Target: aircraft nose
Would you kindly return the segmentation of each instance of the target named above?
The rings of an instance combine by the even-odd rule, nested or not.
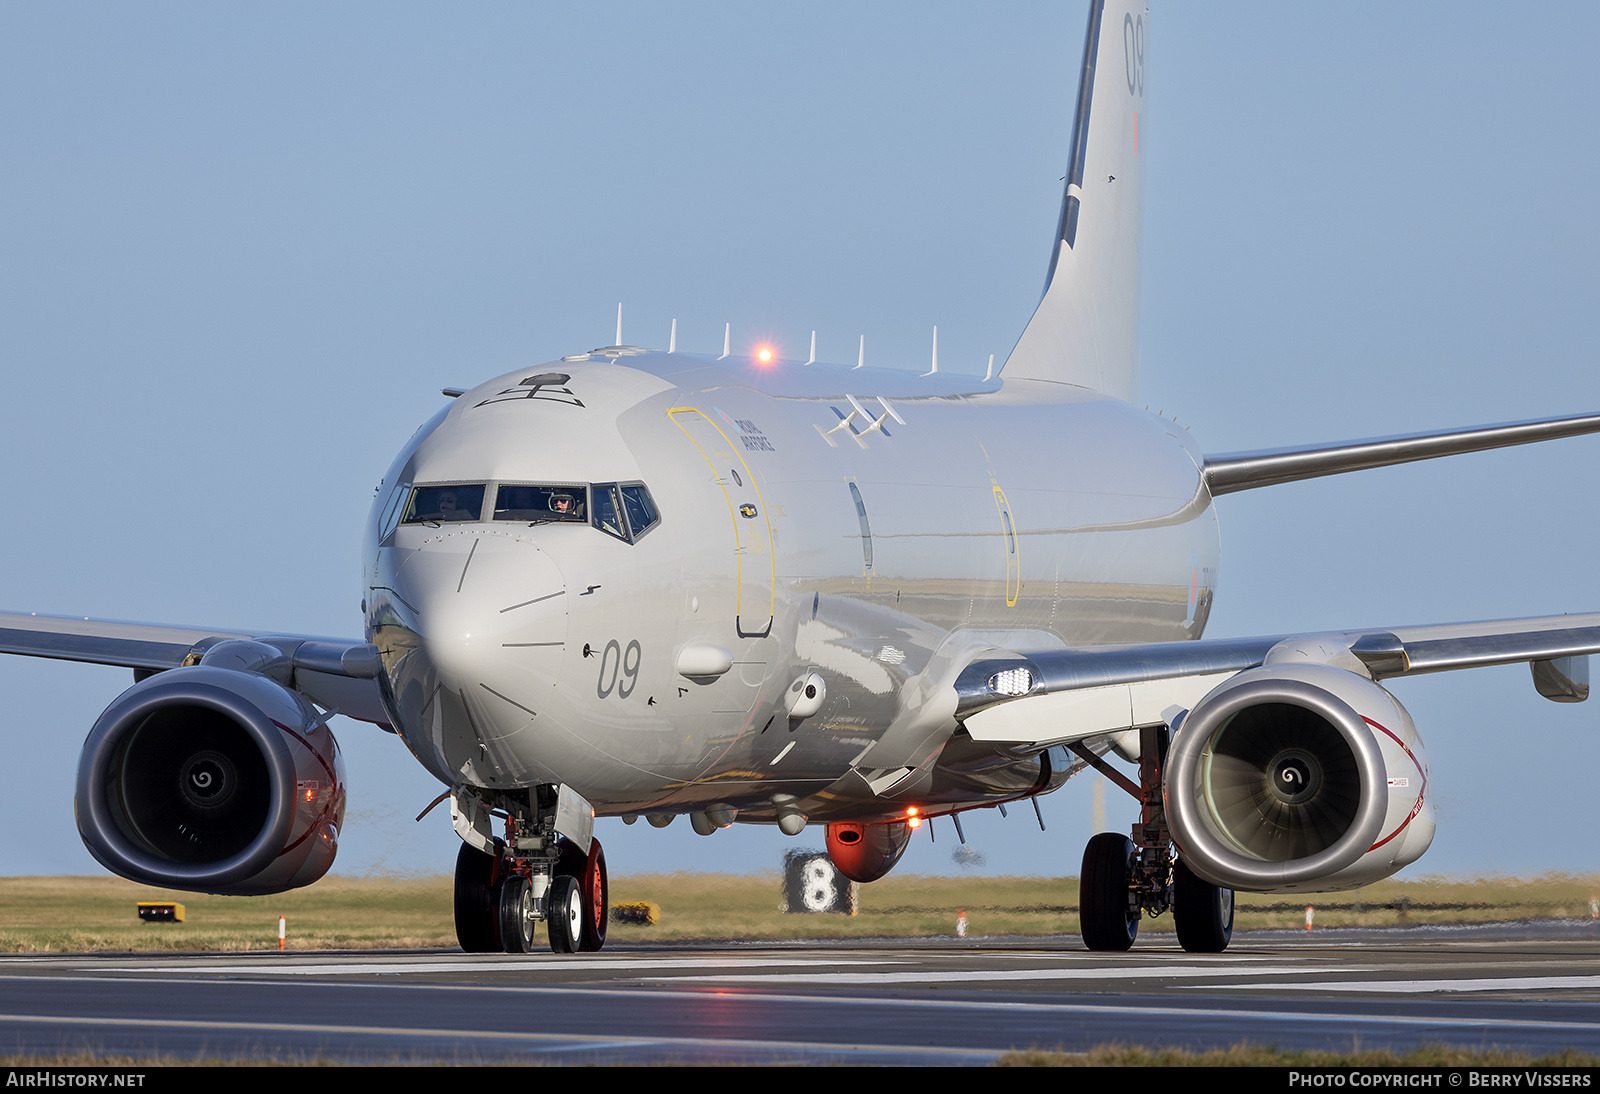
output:
[[[446,692],[452,706],[465,703],[467,720],[481,713],[488,724],[476,726],[476,735],[502,736],[524,726],[538,709],[535,704],[559,679],[567,628],[566,586],[560,568],[533,541],[512,530],[444,529],[417,546],[399,567],[393,579],[395,596],[409,609],[411,644],[402,673],[408,679],[395,681],[397,698],[410,694],[420,709],[406,713],[419,720],[437,692]]]

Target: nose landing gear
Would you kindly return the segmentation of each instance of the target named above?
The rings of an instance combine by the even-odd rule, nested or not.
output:
[[[609,916],[608,877],[601,841],[592,838],[586,853],[575,841],[554,834],[552,814],[536,809],[536,787],[523,803],[501,793],[484,805],[505,816],[506,838],[493,840],[488,851],[464,841],[456,862],[454,910],[458,941],[465,952],[533,953],[536,923],[546,921],[549,946],[554,953],[598,952],[605,943]]]
[[[551,950],[556,953],[572,953],[580,950],[584,921],[582,897],[575,879],[568,875],[556,875],[550,887],[546,900],[549,942]]]
[[[501,886],[499,901],[500,934],[504,951],[514,953],[527,953],[533,950],[536,906],[528,879],[520,874],[512,873],[505,877]]]
[[[595,839],[587,856],[582,856],[582,865],[574,873],[582,903],[582,922],[578,949],[584,952],[596,952],[602,948],[606,940],[609,916],[608,879],[604,854],[599,841]]]

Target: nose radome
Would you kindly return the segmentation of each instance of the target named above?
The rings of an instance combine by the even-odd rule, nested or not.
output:
[[[397,593],[416,610],[420,637],[441,684],[452,689],[507,686],[523,692],[534,682],[554,683],[566,637],[567,613],[565,581],[558,567],[536,544],[511,531],[446,530],[419,545],[396,574]]]

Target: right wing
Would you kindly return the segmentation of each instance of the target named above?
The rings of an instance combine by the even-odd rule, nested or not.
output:
[[[390,721],[381,704],[376,681],[379,665],[377,648],[359,640],[249,632],[0,611],[0,652],[131,668],[137,681],[157,672],[199,663],[211,647],[232,639],[264,643],[280,651],[292,664],[294,688],[319,704],[352,718],[384,726]]]

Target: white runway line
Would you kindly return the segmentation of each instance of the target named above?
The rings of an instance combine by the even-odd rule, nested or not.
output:
[[[331,1024],[189,1020],[155,1018],[83,1017],[0,1013],[0,1026],[8,1023],[76,1027],[180,1029],[219,1032],[326,1034],[363,1035],[385,1038],[441,1038],[457,1041],[519,1042],[554,1046],[561,1050],[630,1047],[707,1048],[767,1052],[879,1053],[996,1058],[1005,1050],[977,1048],[953,1048],[921,1045],[837,1044],[823,1042],[652,1036],[633,1037],[604,1034],[553,1033],[417,1027],[374,1027]]]
[[[509,956],[503,959],[462,961],[326,962],[277,962],[268,957],[258,961],[200,965],[181,962],[109,966],[105,963],[75,966],[76,971],[103,974],[110,972],[267,976],[397,975],[427,973],[544,971],[643,970],[688,968],[735,969],[800,966],[807,967],[854,965],[876,966],[907,963],[897,958],[825,960],[788,958],[652,958],[635,960],[603,958],[535,958]]]
[[[993,971],[967,970],[902,972],[798,973],[750,974],[744,973],[649,977],[653,980],[675,983],[696,982],[776,983],[802,985],[862,986],[951,982],[989,982],[1039,980],[1101,980],[1143,978],[1183,978],[1228,976],[1231,970],[1212,966],[1116,966],[1108,967],[1064,969],[1060,968],[1010,969]],[[1253,966],[1238,969],[1235,975],[1323,975],[1340,971],[1371,972],[1370,968],[1284,966]],[[1228,987],[1239,986],[1229,981]]]
[[[1424,980],[1346,981],[1288,984],[1278,983],[1229,985],[1236,989],[1248,989],[1363,992],[1416,993],[1441,992],[1524,991],[1571,989],[1600,989],[1600,975],[1582,976],[1554,976]]]

